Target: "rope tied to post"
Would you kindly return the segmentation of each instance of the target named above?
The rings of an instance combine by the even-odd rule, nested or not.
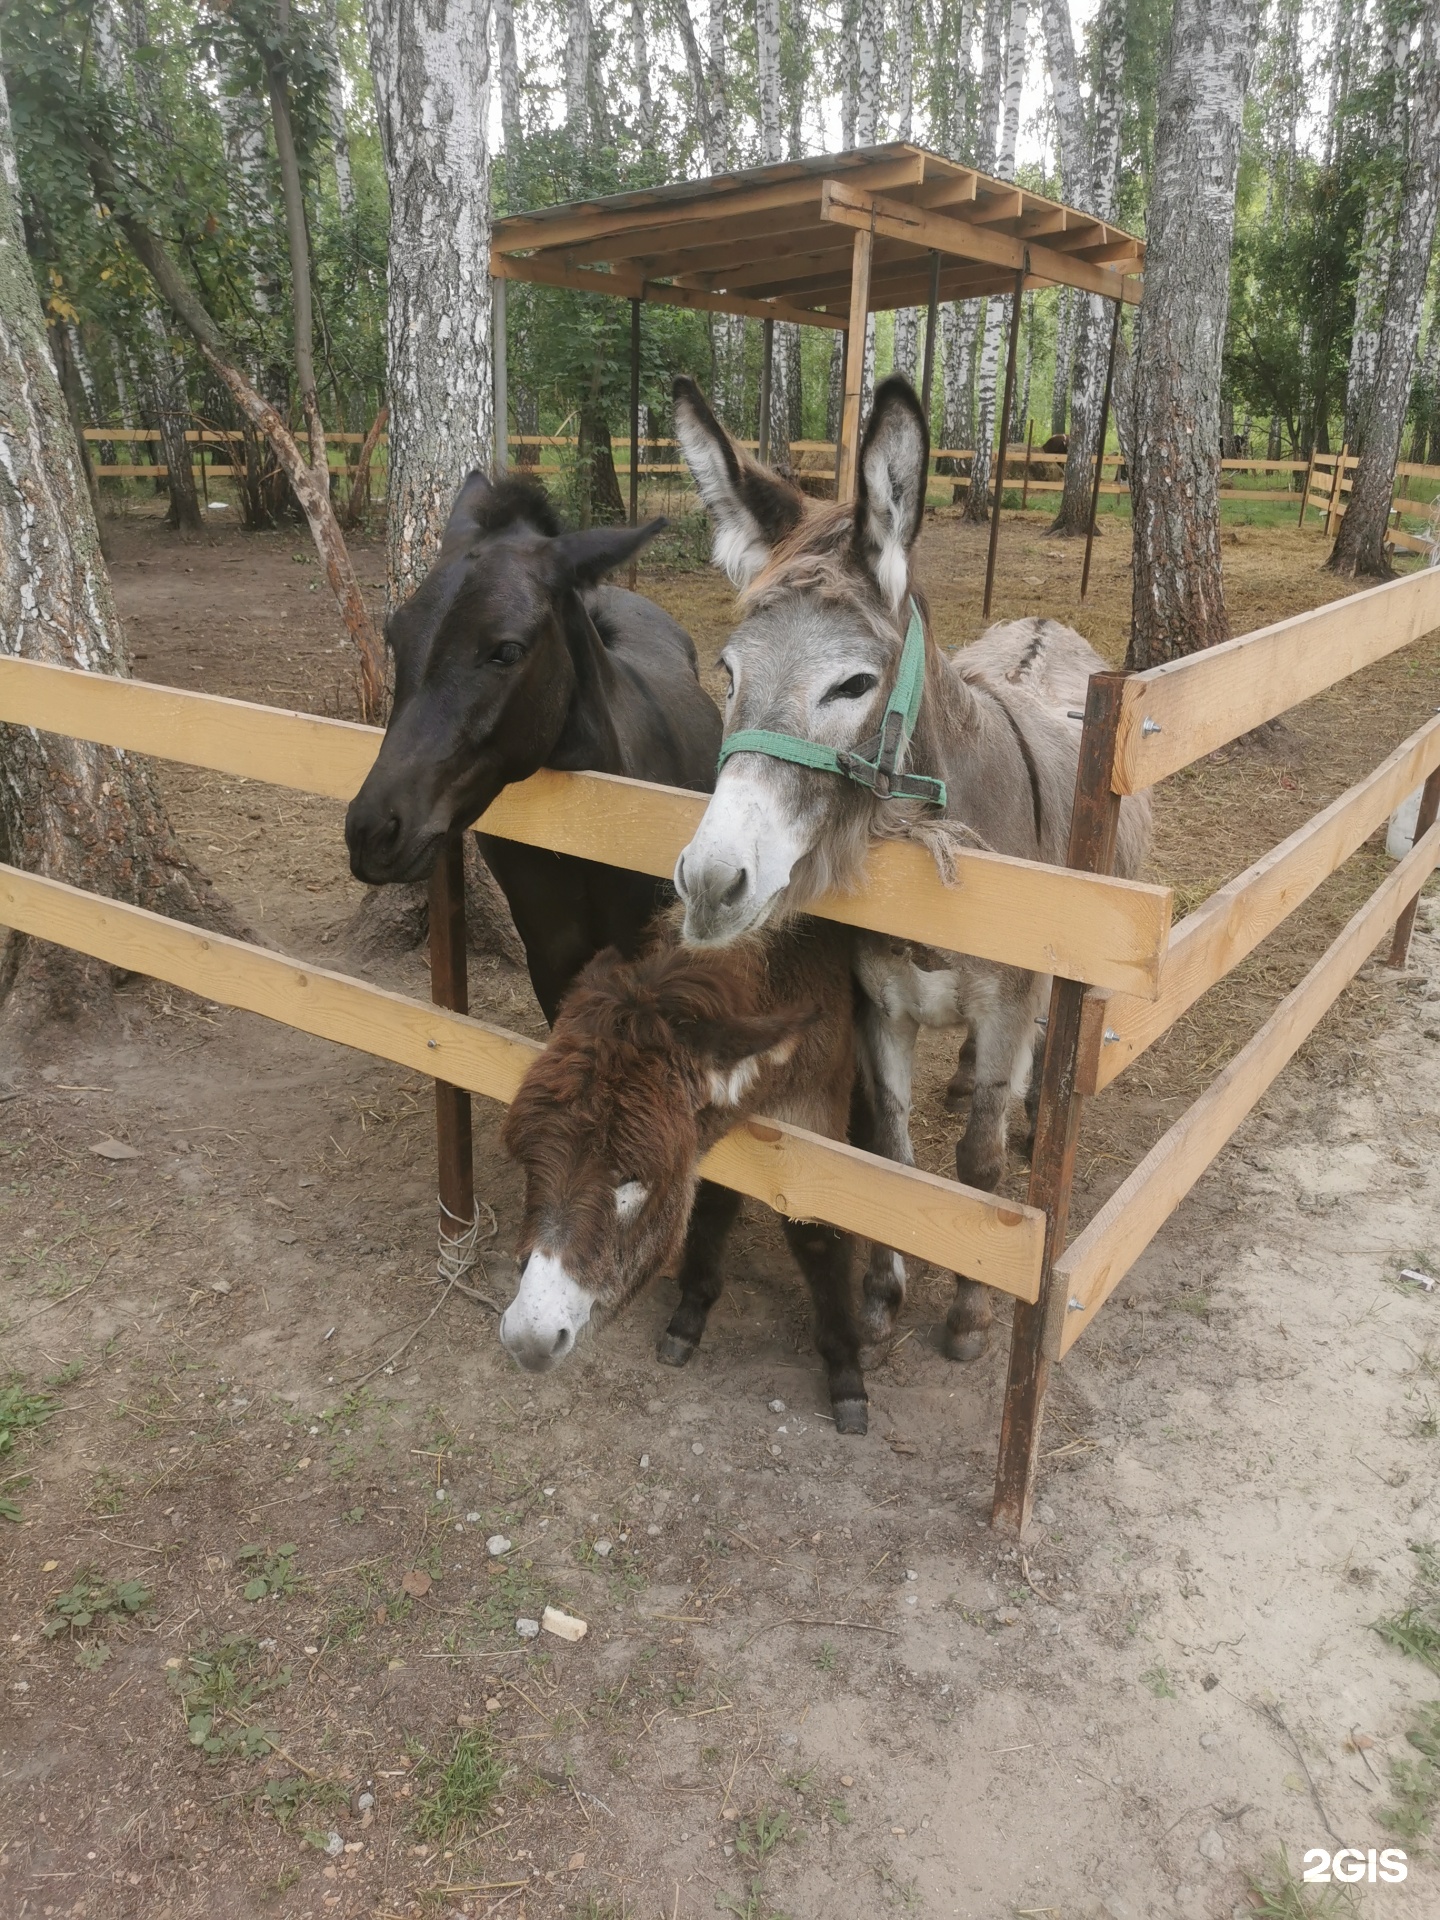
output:
[[[498,1223],[492,1209],[478,1198],[473,1202],[472,1217],[468,1223],[449,1209],[443,1199],[437,1196],[440,1213],[437,1238],[438,1253],[436,1266],[439,1279],[448,1284],[458,1284],[462,1276],[478,1264],[483,1225],[487,1226],[482,1238],[487,1242],[498,1234]],[[462,1289],[476,1298],[482,1298],[469,1289]],[[460,1231],[450,1231],[451,1225]]]

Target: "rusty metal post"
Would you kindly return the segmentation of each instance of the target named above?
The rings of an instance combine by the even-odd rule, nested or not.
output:
[[[1077,1063],[1086,983],[1056,978],[1052,987],[1028,1200],[1046,1213],[1046,1240],[1038,1301],[1033,1305],[1018,1301],[1015,1305],[991,1524],[1020,1534],[1028,1522],[1038,1460],[1045,1397],[1052,1359],[1057,1355],[1068,1301],[1054,1278],[1054,1263],[1065,1246],[1083,1096],[1077,1088]],[[1100,672],[1089,681],[1067,858],[1069,867],[1099,874],[1112,872],[1120,803],[1111,783],[1125,674]]]
[[[1006,370],[999,430],[999,449],[994,471],[992,509],[982,614],[987,619],[990,613],[997,553],[1010,415],[1013,399],[1024,286],[1029,266],[1028,249],[1024,265],[1017,271],[1010,323]]]
[[[1092,551],[1100,498],[1113,386],[1113,381],[1123,303],[1116,301],[1103,395],[1096,462],[1083,565],[1080,597],[1083,601],[1088,591]]]
[[[468,985],[463,832],[446,837],[429,882],[429,942],[432,1002],[462,1014],[468,1011]],[[470,1092],[437,1079],[435,1084],[440,1231],[452,1241],[470,1231],[475,1212]]]
[[[1394,968],[1404,968],[1408,961],[1410,942],[1419,901],[1419,893],[1405,906],[1396,923],[1388,965]],[[1423,786],[1414,836],[1416,843],[1433,826],[1440,811],[1440,767],[1431,772]]]

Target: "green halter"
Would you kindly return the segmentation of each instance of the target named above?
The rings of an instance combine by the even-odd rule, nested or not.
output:
[[[924,629],[917,605],[911,598],[910,617],[896,679],[878,733],[853,750],[840,750],[793,735],[762,729],[744,729],[723,740],[716,772],[736,752],[755,752],[820,771],[836,773],[872,790],[878,798],[916,798],[943,809],[948,801],[944,781],[929,776],[898,771],[915,729],[924,687]]]

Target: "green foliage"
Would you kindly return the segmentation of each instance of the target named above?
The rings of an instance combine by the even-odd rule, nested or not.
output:
[[[509,1769],[494,1751],[488,1727],[481,1726],[459,1732],[447,1760],[442,1761],[422,1750],[414,1775],[426,1789],[413,1817],[412,1828],[422,1841],[440,1842],[452,1840],[472,1830],[481,1821],[503,1785]]]
[[[1258,1920],[1340,1920],[1357,1912],[1356,1900],[1350,1890],[1342,1887],[1312,1888],[1301,1883],[1290,1864],[1285,1850],[1282,1846],[1268,1863],[1263,1874],[1250,1880],[1249,1888],[1251,1903]]]
[[[1423,1705],[1405,1736],[1418,1758],[1391,1759],[1389,1770],[1394,1802],[1380,1814],[1382,1824],[1400,1838],[1413,1842],[1423,1839],[1430,1832],[1440,1799],[1440,1699]]]
[[[167,1672],[167,1682],[179,1697],[185,1714],[189,1743],[214,1761],[235,1757],[252,1760],[279,1746],[276,1738],[244,1718],[249,1709],[262,1699],[289,1684],[290,1668],[274,1670],[254,1640],[229,1634],[213,1649],[194,1649]]]
[[[54,1412],[58,1403],[50,1394],[29,1391],[19,1375],[14,1375],[0,1390],[0,1460],[12,1453],[16,1435],[38,1428],[44,1424]]]
[[[784,1840],[796,1837],[791,1815],[782,1809],[760,1809],[754,1815],[740,1822],[735,1841],[736,1852],[745,1858],[761,1862]]]
[[[71,1587],[48,1603],[46,1611],[49,1616],[41,1630],[45,1638],[54,1639],[62,1635],[79,1635],[94,1626],[104,1628],[134,1616],[151,1603],[154,1594],[136,1579],[112,1584],[99,1579],[92,1570],[86,1569],[77,1576]]]
[[[244,1585],[243,1596],[249,1602],[281,1598],[295,1592],[302,1583],[294,1563],[298,1547],[293,1543],[280,1545],[272,1552],[260,1545],[251,1545],[241,1549],[235,1556],[237,1566],[249,1566],[255,1569]]]

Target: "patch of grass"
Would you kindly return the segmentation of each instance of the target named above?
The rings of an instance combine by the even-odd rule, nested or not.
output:
[[[252,1545],[242,1548],[235,1556],[237,1566],[254,1569],[243,1587],[243,1596],[247,1601],[256,1602],[269,1598],[278,1600],[297,1591],[302,1583],[295,1565],[297,1546],[293,1543],[286,1543],[271,1551],[260,1545]]]
[[[1249,1893],[1258,1920],[1339,1920],[1359,1913],[1356,1896],[1347,1888],[1306,1886],[1296,1876],[1283,1846],[1270,1860],[1260,1876],[1249,1878]]]
[[[60,1367],[55,1374],[47,1377],[45,1385],[50,1388],[58,1389],[74,1384],[84,1374],[85,1362],[81,1359],[77,1358]]]
[[[485,1593],[471,1603],[471,1613],[478,1627],[485,1633],[504,1633],[513,1639],[516,1617],[539,1618],[545,1604],[552,1597],[546,1585],[533,1571],[530,1563],[507,1558],[505,1562],[491,1562]],[[556,1598],[556,1604],[565,1604],[564,1595]]]
[[[1163,1664],[1157,1663],[1140,1676],[1141,1683],[1149,1689],[1156,1698],[1166,1698],[1173,1699],[1177,1697],[1175,1690],[1171,1683],[1171,1678]]]
[[[477,1826],[500,1791],[508,1770],[495,1752],[488,1727],[482,1726],[459,1732],[448,1759],[443,1762],[423,1751],[416,1764],[415,1777],[429,1788],[416,1809],[411,1826],[420,1840],[438,1843],[450,1840]]]
[[[746,1858],[762,1861],[784,1840],[798,1837],[790,1814],[782,1809],[763,1808],[741,1822],[736,1834],[735,1845],[737,1853]]]
[[[1182,1292],[1169,1303],[1173,1310],[1185,1313],[1208,1324],[1211,1312],[1211,1300],[1208,1294],[1201,1292]]]
[[[270,1779],[250,1797],[250,1803],[260,1810],[270,1813],[282,1830],[286,1830],[298,1814],[314,1815],[348,1804],[348,1793],[339,1782],[308,1778],[298,1775]]]
[[[194,1649],[166,1674],[168,1683],[179,1696],[186,1718],[189,1742],[213,1761],[233,1757],[254,1759],[278,1747],[275,1737],[243,1718],[258,1701],[288,1685],[291,1675],[289,1667],[270,1672],[266,1658],[254,1641],[242,1636],[225,1636],[214,1649]]]
[[[751,1879],[747,1892],[740,1896],[717,1894],[716,1905],[718,1910],[734,1916],[734,1920],[788,1920],[787,1916],[771,1906],[764,1892],[760,1876]]]
[[[1382,1825],[1399,1837],[1411,1842],[1421,1840],[1430,1832],[1440,1801],[1440,1699],[1424,1705],[1405,1736],[1419,1757],[1391,1760],[1389,1770],[1394,1803],[1379,1814]]]
[[[48,1393],[30,1391],[20,1374],[12,1374],[0,1388],[0,1462],[13,1455],[17,1437],[31,1434],[48,1420],[59,1403]],[[0,1488],[11,1487],[11,1497],[0,1496],[0,1517],[17,1524],[21,1518],[21,1512],[12,1495],[29,1484],[29,1476],[17,1471],[0,1480]]]
[[[1421,1661],[1440,1674],[1440,1608],[1431,1603],[1409,1608],[1396,1615],[1386,1617],[1372,1623],[1373,1628],[1387,1643]]]
[[[836,1647],[827,1641],[822,1641],[814,1659],[814,1663],[818,1670],[824,1673],[830,1673],[834,1671],[837,1662],[838,1654]]]

